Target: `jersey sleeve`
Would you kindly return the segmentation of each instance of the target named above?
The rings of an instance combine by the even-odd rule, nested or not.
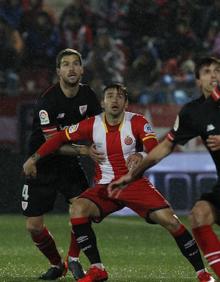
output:
[[[92,127],[94,119],[90,119],[84,120],[77,124],[69,126],[69,127],[64,130],[58,132],[52,137],[45,142],[37,151],[38,154],[42,157],[44,157],[54,152],[59,149],[62,145],[71,141],[74,142],[81,140],[91,140],[92,136]]]
[[[88,95],[89,105],[87,113],[88,117],[94,116],[100,114],[102,112],[102,108],[100,103],[94,91],[90,88],[89,87]]]
[[[65,131],[66,133],[66,135],[69,141],[76,142],[81,140],[92,141],[92,137],[93,125],[95,117],[91,117],[82,121],[77,124],[69,126]]]
[[[153,130],[150,124],[144,116],[140,115],[135,115],[132,122],[132,126],[136,139],[143,144],[144,148],[147,153],[151,151],[158,143],[158,141],[156,135]]]
[[[37,103],[36,108],[35,114],[37,119],[39,122],[39,124],[44,135],[50,135],[54,134],[58,131],[58,127],[56,119],[56,113],[54,112],[54,108],[55,108],[48,100],[44,98],[40,98]]]
[[[175,144],[183,145],[189,141],[197,136],[198,136],[198,134],[193,124],[193,120],[190,118],[190,114],[188,112],[187,108],[184,107],[177,116],[173,127],[167,135],[167,139],[174,143]]]

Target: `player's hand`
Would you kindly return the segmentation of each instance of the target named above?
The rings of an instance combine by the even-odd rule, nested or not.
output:
[[[94,144],[92,144],[89,148],[89,156],[96,162],[100,164],[101,163],[105,160],[105,154],[101,152],[99,152],[96,148]]]
[[[220,150],[220,135],[209,135],[209,136],[206,141],[208,147],[211,151],[215,151]]]
[[[126,161],[127,167],[129,171],[135,168],[142,162],[143,158],[142,154],[141,154],[137,152],[138,153],[135,153],[131,155],[127,158],[127,163]]]
[[[32,177],[36,177],[37,174],[36,161],[32,160],[34,159],[30,157],[23,165],[24,174],[27,176]]]
[[[126,188],[127,184],[129,184],[132,180],[132,178],[130,174],[129,173],[121,177],[117,180],[110,183],[107,188],[108,193],[109,197],[118,198],[122,190]]]

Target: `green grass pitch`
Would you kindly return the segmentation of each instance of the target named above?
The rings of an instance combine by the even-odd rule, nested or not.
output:
[[[190,282],[197,281],[194,270],[180,253],[172,237],[161,226],[147,224],[141,219],[135,216],[124,217],[112,216],[105,219],[101,224],[94,224],[102,259],[105,266],[109,273],[109,282],[139,282],[143,281],[156,282]],[[23,216],[17,215],[0,215],[0,282],[26,282],[41,281],[36,278],[49,266],[47,260],[43,257],[32,243],[30,238],[25,229],[25,220]],[[68,215],[47,215],[45,221],[47,225],[54,236],[61,255],[65,257],[68,247],[70,235],[70,227],[68,223]],[[66,277],[58,281],[66,282],[74,281],[69,272]],[[87,259],[81,254],[81,261],[86,269],[88,265]],[[185,218],[181,218],[184,223],[188,225]]]

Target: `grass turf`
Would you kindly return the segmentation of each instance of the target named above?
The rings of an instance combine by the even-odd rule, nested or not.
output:
[[[94,224],[102,259],[109,273],[109,281],[113,282],[138,282],[142,281],[157,282],[189,282],[197,281],[195,273],[192,267],[180,253],[176,246],[175,242],[169,234],[164,229],[157,225],[146,224],[143,220],[135,216],[127,217],[121,217],[111,216],[106,219],[100,224]],[[40,281],[36,278],[49,267],[47,260],[42,256],[33,244],[29,236],[25,230],[25,222],[23,216],[15,215],[1,215],[0,218],[1,225],[0,230],[0,282],[25,282]],[[65,257],[68,247],[70,235],[70,227],[68,224],[68,215],[49,215],[44,219],[49,229],[54,236],[61,255]],[[58,281],[67,282],[74,281],[69,272],[66,277]],[[81,261],[86,269],[88,265],[87,259],[81,254]],[[181,219],[187,224],[186,219]]]

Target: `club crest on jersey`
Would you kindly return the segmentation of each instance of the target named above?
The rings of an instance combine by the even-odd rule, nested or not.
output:
[[[40,122],[41,125],[46,125],[50,123],[49,117],[47,111],[45,110],[40,110],[39,114]]]
[[[78,124],[71,125],[68,129],[68,131],[70,134],[76,132],[79,126],[79,122]]]
[[[208,132],[214,130],[215,128],[216,127],[212,124],[208,124],[207,127],[206,131]]]
[[[22,201],[22,209],[25,210],[26,210],[28,206],[28,202],[24,201]]]
[[[81,105],[80,107],[79,105],[79,110],[81,115],[84,115],[86,113],[87,109],[87,105]]]
[[[151,125],[148,123],[147,122],[144,126],[144,132],[147,133],[152,133],[153,131]]]
[[[127,145],[131,145],[133,143],[133,139],[129,136],[128,136],[124,139],[124,143]]]

